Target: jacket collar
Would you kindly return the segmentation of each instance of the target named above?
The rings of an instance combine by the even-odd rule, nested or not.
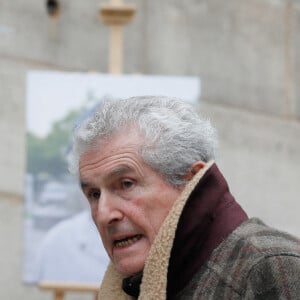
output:
[[[193,276],[209,258],[213,250],[235,229],[243,222],[248,219],[246,214],[230,193],[229,188],[225,179],[214,163],[211,167],[203,176],[192,192],[184,208],[180,217],[175,235],[175,240],[171,252],[171,256],[169,264],[167,290],[168,298],[173,299],[175,294],[179,291],[191,280]]]
[[[144,269],[142,283],[140,287],[140,294],[139,299],[144,300],[165,300],[167,296],[167,283],[169,263],[172,249],[178,222],[186,222],[180,217],[188,199],[201,191],[205,192],[202,188],[196,186],[200,180],[213,165],[213,162],[209,162],[194,176],[192,180],[189,181],[181,194],[174,204],[159,231],[152,245],[147,258]],[[105,300],[117,299],[120,300],[134,299],[134,298],[126,294],[122,289],[123,276],[117,271],[111,262],[107,270],[101,285],[98,299]],[[212,242],[207,244],[214,245],[213,238],[216,229],[212,229],[210,232]],[[176,239],[176,245],[182,243],[180,238]],[[175,259],[178,254],[176,250],[175,252]],[[212,191],[214,186],[209,186]]]

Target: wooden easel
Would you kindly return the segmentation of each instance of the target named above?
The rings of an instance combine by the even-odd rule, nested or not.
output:
[[[51,282],[43,281],[38,284],[39,289],[51,291],[54,293],[54,300],[63,300],[66,293],[69,292],[88,292],[94,294],[94,299],[97,300],[99,288],[99,284],[91,284],[75,283],[71,283]]]
[[[124,4],[122,0],[110,0],[109,3],[100,7],[100,16],[103,22],[110,27],[109,57],[109,73],[116,74],[121,74],[123,66],[123,45],[122,36],[123,26],[129,23],[133,18],[136,10],[135,6],[128,4]]]
[[[122,36],[123,26],[129,23],[134,16],[136,10],[134,5],[124,4],[122,0],[110,0],[109,3],[101,6],[99,11],[101,19],[104,23],[109,26],[110,30],[109,53],[109,73],[114,74],[121,74],[123,67],[123,45]],[[95,300],[97,300],[100,283],[96,285],[80,283],[73,283],[51,282],[43,281],[38,284],[39,289],[51,291],[54,293],[54,300],[63,300],[66,293],[69,292],[89,292],[94,294]]]

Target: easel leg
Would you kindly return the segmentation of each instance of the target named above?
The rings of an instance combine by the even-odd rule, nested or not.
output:
[[[64,292],[61,290],[56,290],[55,293],[55,298],[53,299],[58,300],[63,300],[64,298]]]
[[[94,299],[97,300],[98,300],[98,292],[96,292],[95,295]]]

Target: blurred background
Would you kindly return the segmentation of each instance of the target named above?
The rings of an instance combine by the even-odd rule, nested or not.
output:
[[[300,0],[168,0],[162,1],[128,0],[124,2],[135,5],[136,13],[132,21],[123,30],[123,74],[197,76],[201,81],[200,113],[210,118],[213,124],[218,130],[220,142],[217,162],[228,180],[233,194],[251,216],[260,217],[268,224],[300,236],[300,121]],[[26,107],[26,75],[29,70],[52,70],[76,72],[94,72],[107,73],[109,69],[109,29],[99,18],[99,5],[109,1],[91,0],[87,1],[73,0],[48,1],[40,0],[1,0],[0,7],[0,213],[0,299],[52,299],[52,294],[24,284],[22,278],[24,227],[24,187],[26,163],[25,113]],[[69,299],[78,297],[71,295]]]

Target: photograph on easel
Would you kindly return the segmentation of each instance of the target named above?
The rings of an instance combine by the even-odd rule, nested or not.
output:
[[[29,284],[37,284],[45,281],[49,282],[90,283],[98,285],[102,278],[109,260],[102,245],[99,234],[90,216],[88,204],[79,187],[78,179],[68,173],[67,158],[71,145],[71,133],[74,126],[85,119],[91,111],[95,110],[103,99],[120,98],[143,95],[164,95],[178,97],[193,104],[196,110],[200,96],[200,81],[196,77],[112,75],[91,73],[79,73],[44,71],[30,71],[27,77],[27,112],[26,116],[27,162],[25,190],[24,237],[24,249],[23,282]]]

